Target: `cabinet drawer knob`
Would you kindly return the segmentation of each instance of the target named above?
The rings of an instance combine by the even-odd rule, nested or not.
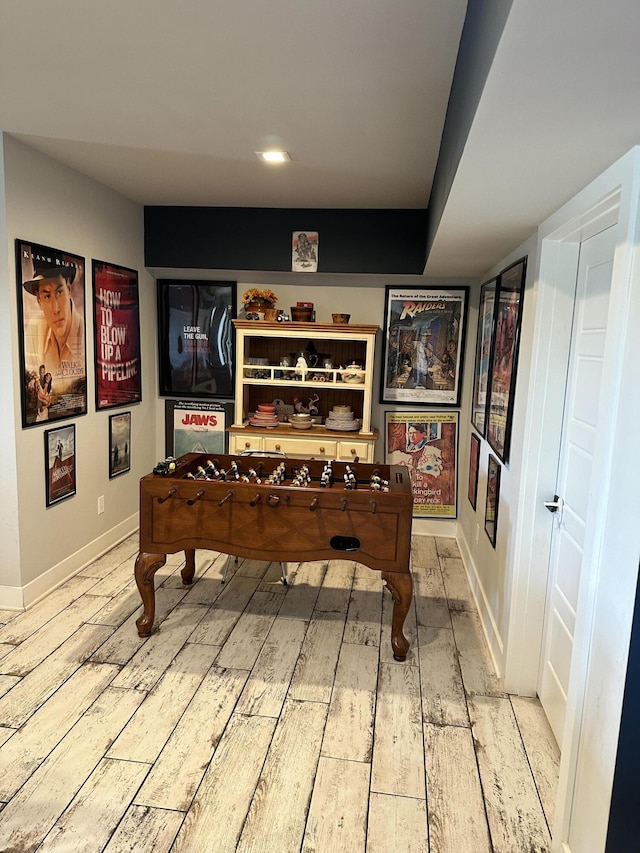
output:
[[[352,455],[355,455],[356,453],[356,451],[353,447],[350,451]]]
[[[320,454],[325,452],[325,447],[321,446],[319,449]]]
[[[275,449],[279,451],[281,449],[281,445],[280,444],[276,444],[275,447]]]
[[[251,443],[247,441],[245,443],[245,448],[249,448],[251,447]]]

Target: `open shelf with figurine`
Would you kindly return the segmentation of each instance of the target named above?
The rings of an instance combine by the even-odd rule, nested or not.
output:
[[[271,322],[234,319],[237,351],[234,424],[230,428],[230,453],[237,454],[248,451],[273,451],[297,458],[358,459],[364,462],[373,462],[378,432],[371,427],[373,372],[376,336],[380,327],[372,325],[343,325],[309,322]],[[259,406],[276,402],[279,422],[275,427],[263,427],[251,422]],[[312,425],[307,429],[295,428],[286,418],[294,412],[312,414]]]

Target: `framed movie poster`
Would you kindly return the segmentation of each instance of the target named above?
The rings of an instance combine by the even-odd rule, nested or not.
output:
[[[487,487],[485,511],[485,520],[484,524],[485,530],[492,545],[495,549],[496,541],[499,501],[501,468],[497,459],[490,453],[488,459]]]
[[[380,402],[458,406],[460,403],[465,331],[469,291],[467,287],[452,288],[387,286],[385,298],[384,342]]]
[[[495,301],[495,315],[488,395],[486,437],[490,446],[503,463],[508,463],[510,446],[521,320],[521,308],[526,270],[526,258],[522,258],[499,275]]]
[[[131,436],[131,412],[109,415],[109,479],[113,478],[130,470]]]
[[[477,498],[480,449],[480,439],[475,433],[471,433],[470,440],[469,474],[468,493],[469,502],[474,510],[476,510]]]
[[[97,410],[127,405],[141,401],[141,373],[138,277],[137,271],[93,259],[92,264],[94,322],[95,378],[95,401]]]
[[[226,423],[233,419],[233,403],[201,401],[189,401],[165,400],[166,455],[178,457],[190,452],[205,453],[225,453],[227,444]]]
[[[160,396],[232,398],[234,393],[234,339],[232,319],[235,315],[235,282],[157,280],[158,307],[159,361]]]
[[[497,280],[495,278],[482,285],[479,308],[473,393],[472,402],[472,424],[484,438],[486,431],[486,419],[487,393],[489,381],[489,372],[495,301],[496,287]]]
[[[399,464],[408,467],[413,493],[413,517],[456,518],[457,512],[456,487],[457,478],[458,412],[428,412],[422,411],[413,413],[385,412],[385,456],[387,464]]]
[[[45,430],[44,439],[46,478],[46,506],[48,507],[76,494],[75,429],[75,423],[57,428]]]
[[[16,240],[16,262],[22,422],[23,427],[54,421],[85,414],[87,409],[85,314],[85,258],[60,250],[21,240]]]

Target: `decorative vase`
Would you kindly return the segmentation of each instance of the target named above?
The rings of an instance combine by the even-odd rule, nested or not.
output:
[[[276,322],[278,318],[279,313],[279,309],[272,307],[266,307],[265,310],[265,320],[271,322]]]

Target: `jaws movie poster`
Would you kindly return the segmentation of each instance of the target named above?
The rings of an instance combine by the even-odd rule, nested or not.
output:
[[[135,270],[93,260],[93,282],[95,325],[96,410],[132,404],[141,400],[140,332],[139,319],[138,275]]]

